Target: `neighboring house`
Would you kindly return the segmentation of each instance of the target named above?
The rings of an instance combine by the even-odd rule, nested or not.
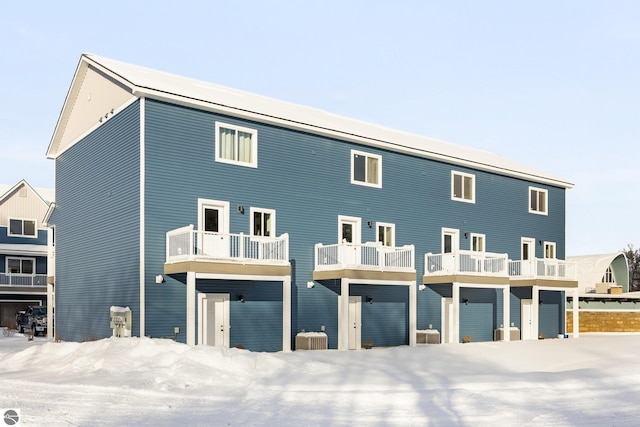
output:
[[[36,189],[23,180],[14,185],[0,184],[0,326],[12,326],[16,321],[16,311],[24,310],[31,305],[47,305],[48,261],[47,247],[50,236],[47,228],[43,222],[54,197],[53,189]]]
[[[567,259],[576,264],[579,290],[578,302],[580,319],[579,332],[640,332],[640,292],[629,292],[629,273],[628,260],[623,252],[618,253],[568,257]],[[573,332],[572,316],[575,305],[575,297],[567,297],[567,331]]]
[[[418,330],[437,329],[443,342],[492,340],[500,325],[523,329],[523,338],[536,339],[540,333],[554,337],[565,332],[565,293],[577,290],[574,265],[565,262],[565,191],[572,183],[494,154],[400,132],[317,110],[91,55],[82,55],[46,155],[55,161],[56,205],[48,222],[56,229],[56,331],[64,341],[110,336],[109,311],[112,306],[131,308],[133,336],[172,337],[189,344],[236,346],[262,351],[290,351],[297,333],[328,337],[328,348],[355,349],[365,346],[415,345]]]

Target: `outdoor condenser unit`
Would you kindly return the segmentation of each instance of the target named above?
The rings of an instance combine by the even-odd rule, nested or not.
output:
[[[113,330],[113,337],[131,337],[131,328],[132,320],[131,309],[128,307],[111,306],[110,311],[110,326]]]

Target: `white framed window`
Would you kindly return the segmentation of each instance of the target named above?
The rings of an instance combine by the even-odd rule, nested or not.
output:
[[[380,222],[376,223],[377,234],[376,241],[381,243],[385,246],[391,247],[395,246],[395,224],[385,223]]]
[[[272,237],[276,236],[276,214],[275,210],[269,209],[256,208],[252,207],[250,210],[250,222],[251,236]]]
[[[258,142],[258,137],[257,130],[239,126],[216,122],[215,125],[215,160],[219,162],[257,168]]]
[[[483,234],[470,233],[470,247],[471,251],[480,252],[485,252],[485,246],[486,236]]]
[[[456,171],[451,171],[451,199],[454,200],[470,203],[475,203],[475,175]]]
[[[351,183],[354,184],[363,185],[380,188],[382,187],[382,156],[354,150],[351,150]]]
[[[544,189],[533,187],[529,187],[529,212],[537,214],[546,215],[548,214],[548,191]]]
[[[28,258],[6,257],[6,272],[10,274],[31,275],[35,275],[35,258]]]
[[[549,259],[555,259],[556,257],[556,243],[554,242],[544,242],[544,258]]]
[[[36,220],[31,219],[27,219],[9,218],[9,236],[20,237],[28,237],[33,238],[37,237]]]

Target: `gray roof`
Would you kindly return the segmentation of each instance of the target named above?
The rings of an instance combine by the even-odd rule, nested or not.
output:
[[[337,115],[321,110],[278,100],[213,84],[146,68],[90,54],[83,54],[77,69],[84,65],[92,66],[117,82],[137,97],[147,97],[274,124],[317,134],[334,137],[367,145],[438,160],[453,164],[507,175],[564,188],[572,188],[573,184],[563,179],[493,153],[450,143],[435,139],[411,134]],[[55,133],[49,151],[49,156],[56,156]]]

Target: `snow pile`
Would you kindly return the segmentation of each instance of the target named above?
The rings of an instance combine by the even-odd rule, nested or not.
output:
[[[201,346],[191,347],[168,340],[141,338],[106,339],[88,343],[51,343],[42,339],[31,342],[18,334],[13,337],[0,337],[0,392],[3,408],[20,409],[24,425],[218,425],[227,426],[264,425],[292,426],[413,425],[628,425],[636,422],[640,409],[632,397],[640,392],[640,367],[636,360],[640,351],[640,335],[587,335],[579,339],[435,345],[342,352],[334,351],[300,351],[292,353],[254,353],[243,350]]]

